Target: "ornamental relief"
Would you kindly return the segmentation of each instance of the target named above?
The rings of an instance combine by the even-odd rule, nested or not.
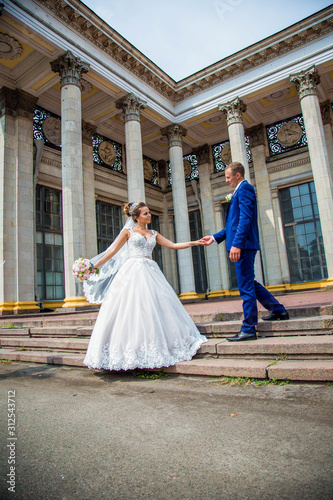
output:
[[[144,178],[148,181],[150,181],[152,178],[154,174],[153,165],[152,167],[151,163],[146,159],[143,160],[143,164]]]
[[[42,129],[45,136],[48,141],[55,145],[61,146],[61,123],[57,118],[53,117],[49,117],[44,120],[44,121],[42,125]]]
[[[20,43],[14,38],[6,34],[2,33],[0,33],[0,59],[8,59],[12,60],[21,56],[23,49]]]
[[[293,122],[288,122],[281,126],[277,133],[277,139],[280,144],[285,147],[289,147],[294,145],[298,143],[302,136],[302,130],[301,126],[297,123]]]
[[[221,151],[221,159],[225,165],[226,165],[230,164],[232,160],[231,155],[230,143],[227,143],[223,148]]]
[[[82,78],[81,79],[81,96],[88,95],[92,92],[93,88],[93,87],[90,82]]]
[[[101,159],[105,164],[110,166],[114,164],[116,159],[116,152],[112,143],[110,143],[107,141],[102,141],[99,145],[98,149],[98,153]]]
[[[185,160],[183,161],[184,171],[185,179],[191,175],[192,170],[192,166],[189,160]]]

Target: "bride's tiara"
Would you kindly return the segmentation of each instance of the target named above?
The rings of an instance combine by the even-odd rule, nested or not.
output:
[[[137,207],[139,203],[134,202],[134,204],[133,202],[129,210],[129,214],[131,215],[136,207]]]

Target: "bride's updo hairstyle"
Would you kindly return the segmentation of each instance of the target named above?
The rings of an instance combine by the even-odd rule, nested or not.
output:
[[[137,218],[139,217],[141,208],[147,206],[146,203],[142,202],[137,203],[131,202],[129,203],[127,203],[124,208],[124,212],[128,217],[132,217],[133,221],[136,222],[137,222]]]

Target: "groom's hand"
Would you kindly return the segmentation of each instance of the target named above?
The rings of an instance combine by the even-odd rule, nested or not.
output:
[[[229,257],[232,262],[235,262],[239,260],[241,256],[241,249],[236,247],[232,246],[230,250],[230,252]]]
[[[213,243],[214,241],[214,240],[213,236],[206,236],[202,238],[201,237],[200,243],[206,246],[207,246]]]

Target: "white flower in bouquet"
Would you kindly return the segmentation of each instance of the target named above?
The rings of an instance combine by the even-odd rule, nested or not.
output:
[[[88,279],[91,275],[97,274],[99,273],[99,269],[94,269],[93,266],[88,259],[80,258],[74,262],[72,269],[72,272],[75,277],[80,281],[84,281]]]
[[[225,198],[226,201],[229,202],[230,202],[233,196],[233,193],[229,193],[231,194],[227,194]]]

